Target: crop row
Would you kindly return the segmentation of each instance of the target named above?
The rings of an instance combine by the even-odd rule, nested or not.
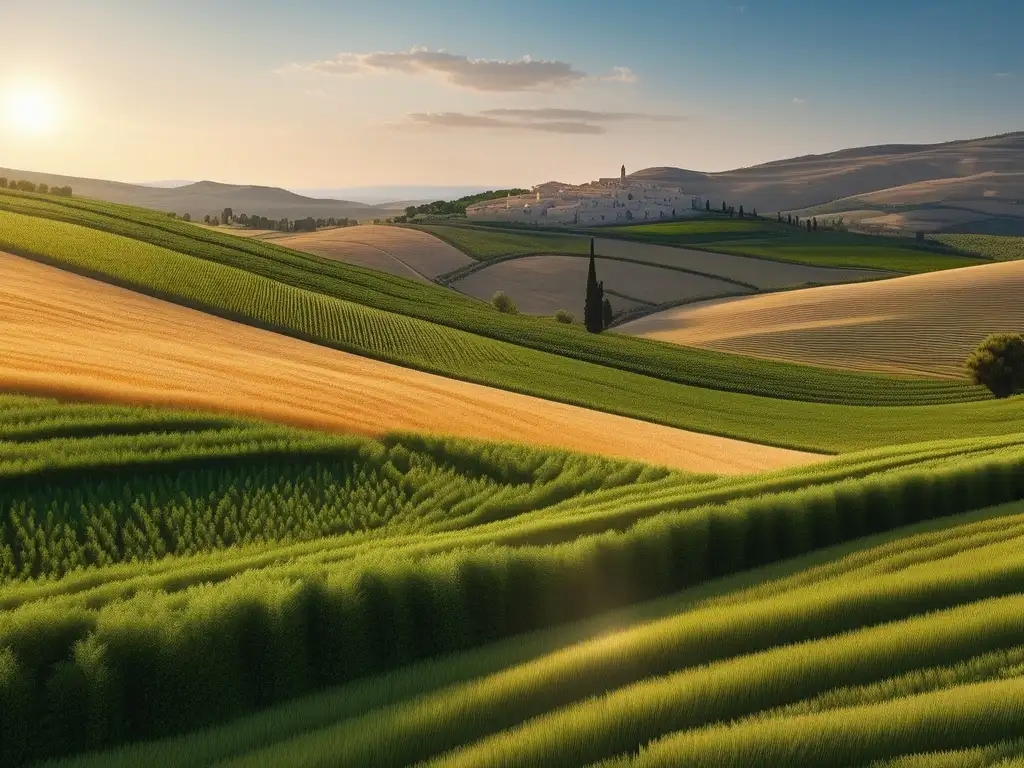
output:
[[[0,192],[0,209],[101,230],[246,271],[292,287],[423,320],[529,348],[675,382],[722,390],[799,400],[866,405],[876,404],[905,405],[966,401],[988,397],[985,389],[964,382],[903,379],[761,360],[607,333],[593,336],[559,323],[497,312],[454,291],[292,251],[267,242],[215,232],[140,209],[72,198],[58,202],[21,193]]]
[[[1018,236],[987,235],[975,234],[940,234],[928,236],[933,240],[946,244],[960,251],[999,261],[1024,260],[1024,237]]]
[[[889,444],[895,431],[907,442],[937,439],[952,434],[1004,434],[1024,430],[1024,413],[1009,400],[924,406],[919,408],[857,407],[765,398],[689,386],[554,355],[285,285],[249,272],[103,232],[54,221],[0,212],[0,246],[27,253],[45,254],[47,258],[201,308],[348,351],[465,380],[693,430],[790,447],[830,452]]]
[[[167,592],[138,584],[119,599],[98,600],[85,594],[23,602],[0,615],[0,653],[4,658],[0,690],[32,756],[48,750],[69,751],[137,738],[168,734],[232,717],[304,692],[390,670],[414,661],[631,604],[707,580],[905,524],[1024,497],[1024,453],[1018,448],[979,458],[952,459],[939,465],[894,470],[863,479],[739,499],[722,505],[652,512],[627,529],[584,536],[560,545],[512,547],[469,543],[432,554],[428,550],[393,546],[402,536],[330,556],[330,548],[299,550],[284,545],[261,566],[221,580]],[[981,583],[1012,584],[994,571],[982,580],[941,566],[950,579],[964,578],[963,587],[922,585],[923,593],[959,603]],[[103,569],[96,569],[97,594],[108,588]],[[994,569],[998,562],[991,558],[979,562]],[[442,534],[457,544],[457,532]],[[835,615],[849,615],[848,605]]]

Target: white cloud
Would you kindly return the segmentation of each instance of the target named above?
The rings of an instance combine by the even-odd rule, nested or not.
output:
[[[529,109],[516,109],[494,108],[471,114],[456,112],[409,113],[399,127],[435,127],[514,130],[564,134],[589,135],[603,134],[607,132],[605,123],[642,122],[680,122],[687,118],[678,116],[630,112],[597,111],[577,109],[545,108]]]
[[[638,77],[629,67],[621,66],[616,66],[612,68],[611,73],[601,78],[602,80],[611,82],[632,83],[637,82]]]
[[[1013,77],[1013,72],[996,72],[992,74],[992,78],[999,79],[1008,79]]]
[[[563,61],[535,60],[527,56],[514,60],[473,59],[441,50],[433,51],[420,47],[415,47],[407,51],[360,53],[341,53],[332,59],[318,61],[306,64],[291,64],[278,72],[314,71],[337,76],[350,76],[393,72],[411,75],[432,75],[440,77],[449,84],[474,90],[503,92],[560,88],[572,85],[584,79],[587,75]]]
[[[440,112],[438,113],[415,113],[407,115],[405,126],[488,129],[521,130],[563,134],[588,135],[602,134],[606,131],[602,126],[577,120],[554,120],[539,122],[527,122],[484,115],[474,115],[456,112]]]
[[[807,103],[807,99],[802,97],[792,97],[792,103],[798,105],[802,105]]]

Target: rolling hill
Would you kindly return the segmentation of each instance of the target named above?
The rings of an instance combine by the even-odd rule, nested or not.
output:
[[[388,217],[402,212],[400,208],[385,206],[380,207],[351,201],[309,198],[275,187],[227,184],[210,181],[203,181],[172,187],[160,187],[42,173],[0,167],[0,177],[59,186],[70,185],[76,195],[182,215],[188,213],[195,220],[201,220],[205,215],[218,213],[229,206],[236,212],[275,218],[302,218],[310,216],[317,218],[352,218],[361,220]]]
[[[766,358],[907,375],[966,377],[963,363],[978,343],[990,333],[1018,331],[1024,324],[1024,261],[1010,261],[866,283],[818,287],[790,292],[726,299],[669,309],[616,327],[618,331],[643,337]]]
[[[815,210],[837,213],[858,210],[861,203],[870,200],[875,205],[922,207],[942,201],[978,211],[974,221],[986,221],[997,214],[1024,219],[1024,132],[930,145],[885,145],[848,149],[821,155],[808,155],[720,173],[704,173],[669,167],[648,168],[629,175],[635,181],[661,181],[678,183],[688,190],[716,201],[723,199],[764,211],[798,211],[848,198],[855,199]],[[1016,232],[992,232],[1011,235]]]

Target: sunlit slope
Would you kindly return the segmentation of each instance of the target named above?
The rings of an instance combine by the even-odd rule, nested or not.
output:
[[[854,285],[820,287],[793,292],[731,299],[671,309],[620,326],[617,331],[650,338],[760,357],[878,372],[945,377],[964,377],[963,362],[977,344],[989,333],[1019,331],[1024,325],[1024,261],[993,264]]]
[[[1018,503],[923,525],[728,578],[593,621],[531,635],[341,687],[221,727],[173,739],[64,762],[68,766],[190,765],[196,760],[224,765],[441,766],[858,766],[920,753],[934,754],[886,766],[993,765],[1001,758],[1024,755],[1020,735],[1024,730],[1024,631],[1019,618],[1024,606],[1024,508]]]
[[[813,461],[812,455],[698,434],[493,389],[394,366],[207,315],[12,256],[0,256],[0,299],[4,353],[0,363],[0,388],[132,403],[151,403],[208,408],[304,425],[369,434],[412,431],[525,442],[633,458],[701,471],[752,471]]]
[[[915,405],[978,400],[990,397],[986,389],[962,382],[899,378],[758,360],[701,349],[656,343],[617,334],[588,335],[564,324],[497,312],[488,305],[444,288],[302,253],[256,239],[238,237],[169,218],[156,212],[76,198],[58,199],[0,190],[0,249],[31,252],[121,279],[146,280],[145,288],[160,283],[164,291],[192,288],[189,275],[229,267],[278,283],[278,290],[298,289],[353,303],[349,312],[381,310],[527,348],[615,369],[608,374],[618,378],[620,370],[698,387],[807,401],[863,405]],[[524,389],[523,372],[562,368],[559,379],[573,384],[565,390],[579,391],[580,366],[541,365],[534,354],[528,363],[520,363],[513,372],[488,372],[485,383]],[[393,360],[394,346],[377,339],[366,353]],[[483,371],[451,366],[439,372],[482,381]],[[529,392],[536,395],[538,374],[533,373]],[[427,365],[420,355],[402,364]],[[117,253],[116,261],[102,258]],[[224,302],[238,297],[220,296]]]
[[[283,236],[273,238],[277,244],[333,260],[341,261],[406,277],[428,281],[439,275],[451,272],[474,261],[449,243],[430,234],[410,228],[375,225],[360,225]]]

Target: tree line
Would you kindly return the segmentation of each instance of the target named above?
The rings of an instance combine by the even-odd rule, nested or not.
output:
[[[395,223],[403,223],[419,215],[430,216],[465,216],[467,206],[480,202],[510,196],[528,194],[529,190],[518,188],[509,188],[511,189],[492,190],[462,197],[457,199],[448,201],[440,200],[416,206],[409,206],[405,208],[405,215],[392,218]]]
[[[297,219],[281,218],[271,218],[263,216],[243,213],[235,215],[232,208],[225,208],[219,213],[205,215],[202,223],[213,226],[222,226],[236,225],[244,228],[288,232],[298,232],[315,231],[321,228],[345,227],[359,225],[358,220],[344,217],[338,218],[334,217],[322,218],[306,217]],[[180,220],[191,221],[191,216],[188,212],[180,216]]]
[[[9,189],[19,191],[43,194],[48,194],[60,196],[71,197],[73,192],[72,187],[68,185],[60,186],[50,186],[44,183],[35,183],[25,180],[9,180],[4,177],[0,177],[0,189]]]

